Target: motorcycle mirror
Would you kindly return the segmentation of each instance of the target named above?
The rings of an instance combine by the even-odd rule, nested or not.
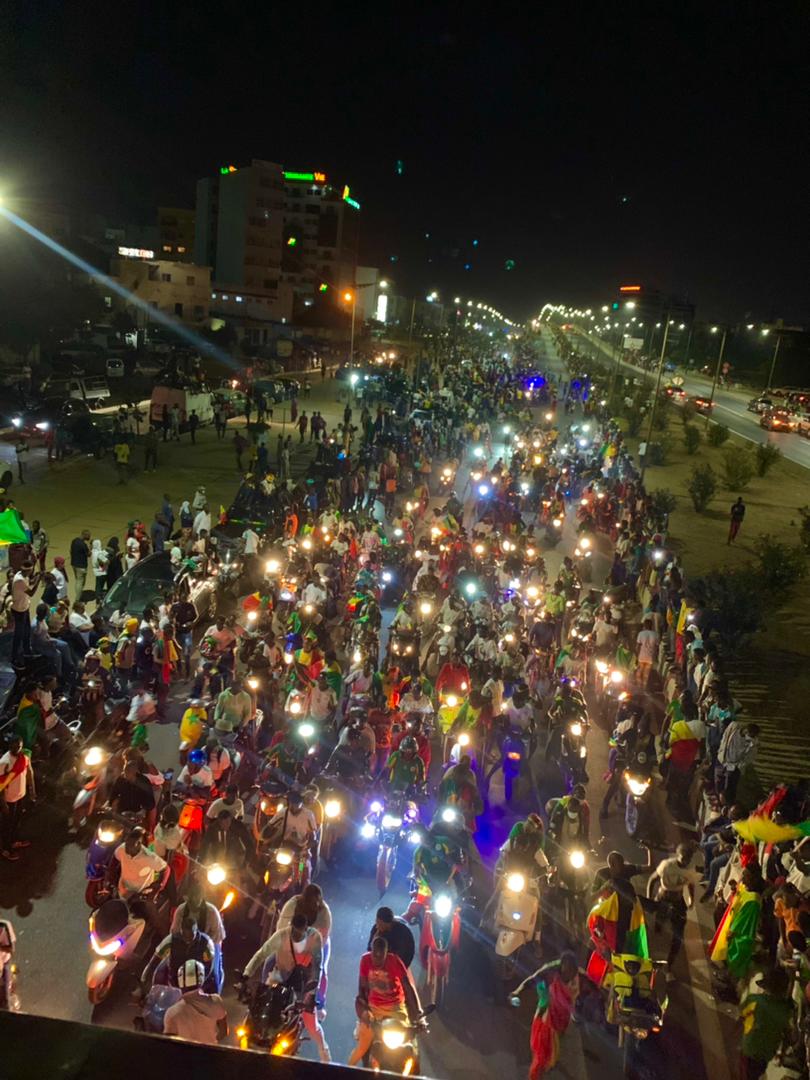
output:
[[[509,1002],[510,1000],[510,1006],[516,1008],[520,1006],[520,1000],[519,996],[514,996],[510,997]]]

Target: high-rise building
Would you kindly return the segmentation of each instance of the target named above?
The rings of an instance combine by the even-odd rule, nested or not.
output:
[[[194,256],[195,230],[195,214],[193,209],[166,207],[158,207],[158,232],[159,236],[158,249],[161,258],[170,261],[192,263]]]
[[[248,166],[223,166],[218,175],[198,181],[195,232],[195,262],[212,266],[215,289],[250,297],[252,304],[264,302],[276,309],[275,316],[290,318],[294,312],[281,310],[291,295],[297,303],[309,306],[316,294],[331,293],[339,304],[339,290],[354,284],[357,259],[359,204],[352,198],[348,186],[339,190],[329,185],[325,173],[289,171],[275,163],[255,159]]]

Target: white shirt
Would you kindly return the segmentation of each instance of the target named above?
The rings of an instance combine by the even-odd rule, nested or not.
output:
[[[259,537],[257,533],[249,528],[243,532],[242,537],[244,544],[244,555],[252,555],[257,554],[258,549]]]
[[[244,803],[238,796],[232,803],[228,804],[224,798],[216,799],[210,806],[207,812],[206,817],[210,820],[216,820],[220,812],[224,810],[228,811],[235,820],[242,820],[244,816]]]
[[[212,771],[207,765],[203,765],[193,774],[190,773],[187,764],[181,771],[177,781],[178,784],[201,789],[210,789],[213,785],[214,779]]]
[[[53,567],[50,571],[53,577],[57,590],[57,598],[62,599],[66,598],[68,593],[67,583],[67,579],[64,573],[57,567]]]
[[[21,571],[17,571],[12,580],[12,606],[13,610],[21,613],[30,610],[31,597],[28,592],[29,584],[29,580],[26,574]]]
[[[318,584],[313,582],[308,584],[304,589],[302,593],[302,600],[306,603],[310,603],[314,605],[319,605],[325,603],[326,599],[326,594],[322,587]]]
[[[25,797],[27,789],[27,768],[12,779],[4,789],[3,794],[6,802],[11,803],[19,801]],[[11,753],[7,751],[0,759],[0,778],[4,777],[11,771],[16,759]]]
[[[286,826],[282,841],[290,839],[302,846],[316,830],[317,824],[314,814],[305,806],[297,814],[284,810],[277,812],[272,821],[283,821],[286,812]]]
[[[121,873],[119,881],[119,895],[124,896],[128,893],[138,893],[149,886],[164,869],[166,865],[165,861],[154,852],[142,846],[136,856],[129,856],[123,843],[115,851],[114,856],[121,864]]]
[[[195,517],[193,525],[193,531],[195,536],[199,536],[200,532],[203,530],[210,533],[211,525],[211,516],[209,512],[202,510]]]

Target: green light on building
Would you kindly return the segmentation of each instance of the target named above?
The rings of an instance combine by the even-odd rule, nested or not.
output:
[[[293,181],[314,182],[315,178],[315,174],[311,172],[304,172],[284,171],[283,176],[284,180]]]
[[[345,200],[347,204],[351,206],[357,210],[360,210],[360,205],[358,201],[348,196]]]
[[[296,246],[297,242],[297,238],[293,236],[292,236],[288,238],[287,242],[287,246],[293,247]]]

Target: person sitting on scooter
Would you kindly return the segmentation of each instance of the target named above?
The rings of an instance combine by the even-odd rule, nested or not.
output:
[[[205,970],[202,964],[190,959],[176,973],[176,984],[182,992],[182,998],[167,1009],[164,1018],[163,1033],[189,1041],[215,1045],[228,1035],[227,1012],[219,994],[204,993]]]
[[[440,696],[443,690],[453,693],[462,698],[468,693],[471,685],[470,672],[461,655],[456,652],[451,659],[447,660],[440,669],[435,685],[436,694]]]
[[[213,776],[213,785],[217,791],[223,790],[227,783],[232,771],[233,761],[233,754],[223,746],[215,734],[206,739],[205,752],[208,766]]]
[[[167,885],[171,872],[170,868],[162,858],[144,846],[145,830],[138,825],[130,831],[125,841],[116,848],[110,866],[110,875],[114,883],[117,874],[117,887],[119,898],[129,902],[133,914],[142,915],[151,926],[155,927],[157,916],[154,902],[148,894],[159,895]]]
[[[238,786],[230,782],[226,787],[223,795],[219,798],[214,800],[209,807],[206,814],[207,821],[215,821],[222,809],[228,810],[236,823],[241,823],[244,817],[244,803],[239,797]]]
[[[155,813],[155,802],[150,783],[142,777],[139,768],[139,762],[134,758],[130,758],[125,765],[122,775],[115,780],[110,793],[111,810],[116,814],[137,814],[141,812],[150,813]]]
[[[187,914],[181,923],[179,932],[171,932],[161,940],[143,971],[140,979],[142,992],[146,993],[151,985],[176,985],[177,971],[190,959],[202,964],[206,973],[204,987],[207,992],[218,992],[221,988],[216,982],[215,959],[216,951],[212,939],[206,934],[200,931],[195,920]]]
[[[440,820],[432,824],[423,841],[415,848],[412,871],[412,897],[408,908],[402,917],[405,922],[412,924],[417,920],[424,906],[435,891],[450,887],[460,894],[464,890],[465,883],[463,862],[464,856],[462,849],[455,837],[449,835],[448,825]]]
[[[589,847],[588,822],[579,799],[573,795],[556,800],[549,814],[549,837],[558,850],[563,852],[575,847]]]
[[[355,787],[368,772],[369,756],[362,743],[360,729],[348,724],[341,734],[341,740],[330,757],[325,768],[326,773],[333,773],[351,787]]]
[[[228,809],[221,809],[215,822],[209,825],[203,837],[200,852],[200,861],[204,864],[219,863],[226,867],[231,875],[237,878],[245,865],[247,853],[241,830],[234,828],[234,820]]]
[[[376,937],[383,937],[388,943],[389,952],[399,957],[407,969],[411,966],[415,953],[415,942],[414,937],[406,921],[399,916],[395,916],[391,908],[386,906],[378,909],[374,923],[371,929],[367,946],[367,950],[371,949],[373,941]]]
[[[405,716],[405,729],[393,735],[391,745],[393,750],[399,749],[403,739],[411,735],[416,741],[419,755],[423,760],[425,768],[425,776],[429,775],[431,759],[431,744],[430,739],[423,731],[423,719],[420,713],[412,713]]]
[[[586,714],[586,710],[580,696],[574,693],[571,683],[566,680],[560,686],[553,703],[548,713],[549,721],[556,726],[563,725],[569,721],[583,718]]]
[[[177,787],[197,796],[206,796],[210,794],[214,782],[213,773],[207,762],[206,752],[201,749],[194,749],[188,755],[187,762],[181,771],[177,779]]]
[[[385,766],[385,783],[390,793],[407,794],[423,786],[426,780],[424,762],[418,754],[418,745],[416,739],[412,736],[406,736],[402,740],[398,749],[391,754]]]
[[[291,790],[287,797],[286,806],[276,813],[264,829],[264,841],[281,845],[287,841],[300,848],[308,847],[316,833],[317,825],[314,813],[305,807],[303,797],[299,791]]]
[[[439,786],[438,793],[438,801],[440,805],[452,805],[458,807],[464,817],[466,829],[472,834],[476,831],[476,817],[483,812],[483,802],[480,795],[476,776],[472,769],[470,756],[462,753],[458,763],[447,770]]]
[[[545,832],[542,820],[539,815],[533,813],[524,821],[517,822],[512,828],[507,839],[501,847],[495,869],[496,887],[506,865],[513,859],[523,865],[533,874],[541,873],[548,868],[549,864],[544,852]]]
[[[424,687],[421,679],[418,677],[411,680],[399,703],[399,711],[404,714],[417,713],[428,715],[434,713],[433,705],[429,697],[424,691]]]
[[[399,957],[390,952],[385,938],[375,937],[369,950],[360,960],[358,993],[355,1004],[359,1022],[356,1031],[357,1042],[348,1061],[349,1066],[356,1066],[371,1048],[373,1040],[373,1023],[389,1019],[415,1023],[420,1015],[421,1007],[410,973]]]

